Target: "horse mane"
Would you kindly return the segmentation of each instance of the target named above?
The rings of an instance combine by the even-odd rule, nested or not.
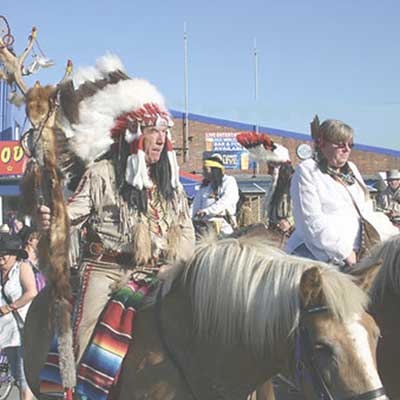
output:
[[[219,336],[224,342],[234,344],[243,343],[257,354],[273,347],[283,340],[290,338],[298,326],[301,309],[299,290],[300,279],[304,271],[313,266],[320,266],[326,304],[334,315],[341,320],[346,320],[363,311],[367,304],[367,295],[353,283],[350,277],[323,263],[288,255],[273,247],[267,246],[256,237],[244,238],[226,238],[218,241],[209,237],[199,244],[185,271],[185,283],[191,299],[197,333],[203,338]]]
[[[397,292],[400,291],[400,235],[396,235],[375,246],[371,251],[371,255],[365,258],[359,263],[357,264],[355,272],[361,272],[368,269],[377,264],[382,264],[370,289],[369,293],[372,298],[382,295],[384,290],[389,287]]]

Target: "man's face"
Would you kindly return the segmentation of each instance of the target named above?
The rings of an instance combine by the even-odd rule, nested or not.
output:
[[[393,180],[388,181],[388,185],[390,186],[392,190],[398,190],[396,189],[400,187],[400,180],[399,179]]]
[[[145,127],[142,132],[144,136],[143,137],[143,146],[147,165],[156,163],[160,160],[161,154],[165,144],[167,131],[167,127],[154,127]]]

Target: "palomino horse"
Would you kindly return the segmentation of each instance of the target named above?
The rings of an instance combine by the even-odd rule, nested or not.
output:
[[[400,398],[400,382],[399,378],[400,364],[400,347],[399,343],[400,335],[400,317],[399,313],[400,307],[400,235],[396,235],[373,249],[371,256],[361,261],[350,273],[359,280],[359,285],[369,291],[371,297],[370,312],[379,326],[382,336],[378,345],[378,369],[386,391],[389,397],[395,399]]]
[[[215,400],[220,399],[243,400],[256,386],[281,372],[296,377],[306,398],[362,399],[385,398],[375,364],[375,350],[379,331],[373,320],[365,311],[367,296],[349,277],[323,264],[286,255],[277,249],[265,245],[255,238],[229,238],[220,241],[207,240],[200,244],[171,291],[163,300],[140,311],[135,319],[134,342],[125,358],[117,389],[113,398],[124,400]],[[48,329],[48,296],[45,292],[37,297],[30,308],[25,327],[26,372],[31,388],[38,394],[38,376],[46,357],[52,333]]]

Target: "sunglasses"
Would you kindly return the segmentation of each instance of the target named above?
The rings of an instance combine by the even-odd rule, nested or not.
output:
[[[347,148],[347,146],[350,150],[354,147],[354,143],[353,142],[347,143],[342,142],[340,143],[328,142],[331,143],[332,147],[336,149],[342,149],[342,150]]]

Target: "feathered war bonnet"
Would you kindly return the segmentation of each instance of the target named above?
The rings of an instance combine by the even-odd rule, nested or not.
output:
[[[79,69],[69,79],[60,86],[60,100],[61,110],[58,121],[69,140],[72,150],[88,165],[109,150],[116,141],[123,139],[129,144],[130,150],[125,173],[125,179],[129,185],[133,186],[140,190],[152,187],[152,182],[148,174],[143,147],[143,139],[142,128],[152,126],[168,128],[166,143],[171,171],[171,184],[174,189],[179,183],[179,171],[175,153],[172,146],[170,129],[174,124],[166,107],[164,99],[155,86],[145,80],[137,78],[129,78],[119,58],[113,54],[108,54],[97,60],[95,67],[91,67]]]

